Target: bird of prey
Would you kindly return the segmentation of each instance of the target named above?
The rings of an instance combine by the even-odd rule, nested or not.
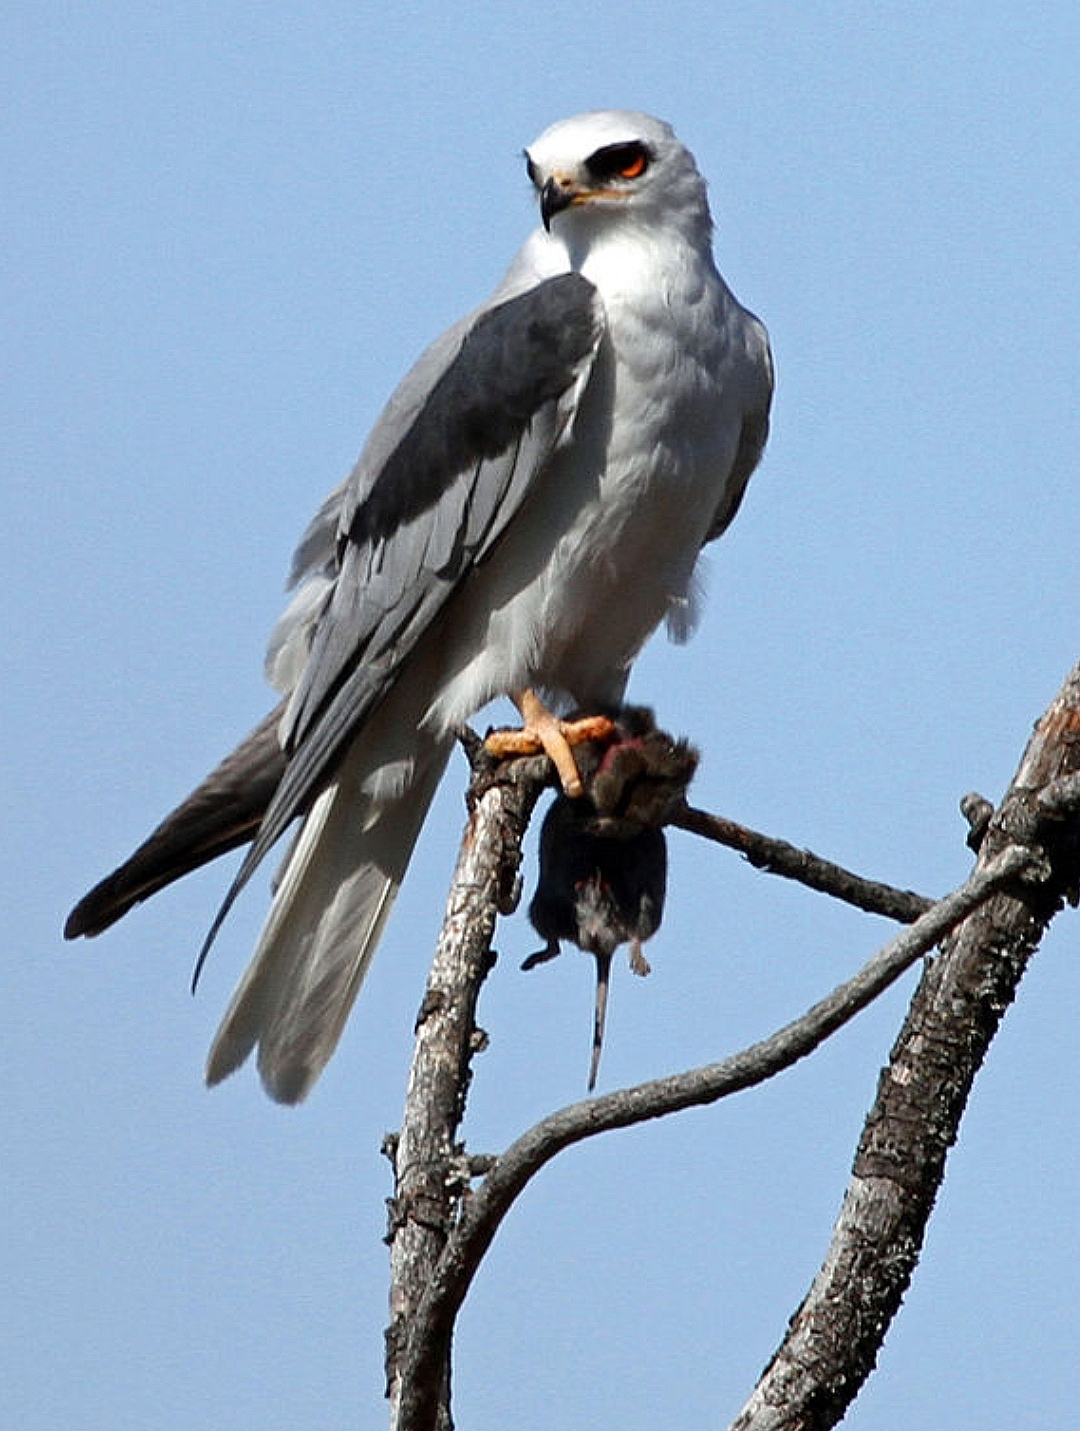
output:
[[[249,846],[209,938],[256,867],[297,821],[261,936],[211,1047],[205,1077],[215,1085],[256,1051],[263,1084],[274,1099],[291,1104],[305,1097],[338,1043],[461,723],[496,696],[511,696],[572,796],[581,786],[559,711],[609,708],[621,699],[632,659],[661,620],[678,640],[693,624],[693,571],[700,549],[731,522],[766,440],[773,370],[765,329],[735,298],[714,267],[705,180],[667,123],[633,111],[599,111],[555,123],[524,152],[542,218],[491,298],[432,343],[393,393],[351,474],[317,511],[293,559],[291,599],[270,640],[266,671],[282,702],[127,861],[75,906],[65,935],[95,935],[160,887],[231,848]]]

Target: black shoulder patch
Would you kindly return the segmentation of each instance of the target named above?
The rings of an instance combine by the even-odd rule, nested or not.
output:
[[[357,508],[348,535],[354,541],[383,539],[433,505],[457,475],[478,462],[498,456],[512,444],[543,404],[559,396],[569,385],[579,364],[596,340],[593,285],[576,272],[556,276],[484,313],[464,339],[460,350],[434,387],[413,423],[380,472],[364,502]]]

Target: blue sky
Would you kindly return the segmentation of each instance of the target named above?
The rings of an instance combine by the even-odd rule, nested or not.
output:
[[[260,924],[266,889],[252,890],[224,929],[195,1000],[186,991],[193,958],[228,876],[213,868],[143,908],[96,944],[62,945],[63,914],[266,709],[260,662],[294,541],[320,498],[348,470],[381,403],[419,348],[493,286],[534,219],[519,152],[552,119],[608,104],[644,108],[672,120],[709,176],[721,270],[771,328],[779,374],[773,441],[736,524],[710,558],[706,616],[690,647],[649,646],[631,691],[704,749],[697,801],[901,885],[943,893],[968,869],[957,800],[970,788],[1001,794],[1034,720],[1080,653],[1077,582],[1080,280],[1080,13],[1073,4],[823,5],[408,5],[9,5],[0,49],[3,510],[4,983],[2,1221],[0,1423],[24,1430],[379,1425],[386,1274],[381,1137],[400,1117],[410,1032],[460,830],[462,768],[451,770],[342,1049],[305,1107],[271,1106],[247,1070],[211,1095],[199,1081],[206,1046]],[[474,1428],[724,1424],[740,1406],[818,1266],[872,1092],[912,988],[911,977],[808,1063],[729,1103],[575,1149],[539,1178],[499,1234],[456,1343],[459,1422]],[[1040,952],[975,1090],[912,1290],[870,1384],[845,1424],[855,1428],[1069,1425],[1078,1397],[1077,919],[1068,913]],[[793,1016],[862,961],[890,930],[674,835],[668,916],[644,982],[616,969],[601,1083],[609,1088],[721,1056]],[[503,924],[481,1012],[492,1046],[478,1063],[466,1136],[475,1152],[499,1148],[531,1121],[585,1091],[593,963],[572,955],[526,976],[516,966],[537,941],[522,916]]]

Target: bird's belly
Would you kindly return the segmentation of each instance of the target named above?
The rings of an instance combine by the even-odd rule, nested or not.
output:
[[[643,465],[640,447],[626,456],[609,448],[600,475],[576,468],[569,453],[564,469],[525,505],[484,567],[477,570],[448,611],[442,642],[444,677],[431,712],[432,724],[445,727],[462,722],[493,697],[536,685],[570,705],[587,706],[619,701],[631,661],[674,603],[686,598],[697,556],[719,498],[712,472],[726,472],[727,464],[688,462],[672,445],[658,440],[643,449],[651,455]]]
[[[640,467],[605,477],[601,499],[584,511],[561,544],[543,593],[533,681],[568,694],[580,703],[619,698],[630,662],[675,602],[685,597],[709,520],[710,501],[704,501],[690,474],[660,460],[643,472]]]

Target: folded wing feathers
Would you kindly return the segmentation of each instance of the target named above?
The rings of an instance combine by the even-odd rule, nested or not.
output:
[[[65,937],[92,936],[102,932],[134,906],[177,879],[221,855],[253,839],[281,777],[286,762],[276,735],[282,709],[280,705],[166,818],[120,867],[95,886],[73,909],[64,927]]]
[[[96,933],[165,883],[248,839],[253,841],[203,945],[196,974],[226,914],[259,862],[297,815],[305,821],[284,864],[264,932],[218,1031],[207,1064],[207,1082],[222,1080],[258,1046],[260,1073],[271,1096],[288,1103],[303,1098],[334,1049],[377,943],[450,750],[450,738],[421,730],[425,684],[401,668],[455,587],[489,554],[571,423],[600,341],[602,320],[594,289],[577,274],[561,274],[475,314],[434,343],[391,399],[353,474],[326,499],[300,541],[289,581],[297,592],[271,639],[267,673],[288,698],[119,869],[81,901],[68,920],[67,936]],[[404,752],[399,729],[381,754],[369,717],[388,734],[383,698],[392,692],[395,709],[414,712],[406,722],[412,745]]]
[[[523,415],[501,454],[469,466],[467,482],[461,472],[444,477],[440,498],[392,525],[385,536],[366,535],[339,548],[340,569],[313,634],[310,654],[282,724],[282,737],[290,760],[258,834],[214,922],[200,958],[204,956],[228,910],[260,861],[295,817],[304,811],[350,739],[382,696],[456,585],[490,550],[537,477],[562,433],[570,424],[593,361],[602,327],[592,286],[574,274],[547,281],[521,300],[540,304],[555,349],[539,379],[542,404]],[[505,362],[507,329],[498,326],[473,348],[490,361]],[[439,553],[454,549],[459,558],[448,567],[425,561],[433,541]],[[314,553],[325,536],[328,508],[324,508],[310,530]],[[423,412],[413,412],[413,429],[423,431]],[[425,451],[433,439],[424,434],[416,440]],[[466,381],[457,373],[447,386]],[[505,387],[506,375],[497,367],[498,378]],[[470,381],[483,386],[475,372]],[[368,488],[373,499],[378,482]]]

